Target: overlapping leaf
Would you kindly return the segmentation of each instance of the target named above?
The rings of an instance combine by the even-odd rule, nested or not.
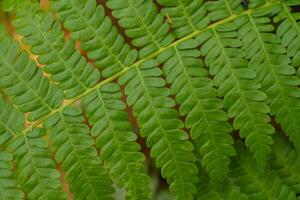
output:
[[[150,187],[149,189],[150,179],[144,171],[145,156],[140,151],[141,147],[136,142],[137,136],[132,132],[132,128],[129,122],[127,113],[124,111],[126,107],[124,103],[119,99],[122,95],[120,92],[120,87],[116,84],[110,83],[105,85],[100,89],[88,95],[84,100],[89,123],[93,126],[91,134],[96,138],[96,145],[100,150],[100,156],[103,161],[104,159],[104,167],[109,169],[111,176],[116,180],[120,187],[124,187],[128,190],[127,197],[129,199],[150,199]]]
[[[258,77],[255,71],[248,67],[248,62],[243,58],[244,52],[240,49],[241,45],[241,41],[237,38],[238,34],[236,30],[239,26],[239,23],[230,22],[224,25],[221,25],[198,36],[197,39],[202,44],[201,51],[205,58],[205,63],[209,68],[210,73],[214,76],[214,82],[218,89],[218,95],[225,98],[223,99],[224,105],[228,110],[228,117],[234,119],[233,123],[233,127],[239,131],[241,138],[245,138],[245,143],[255,157],[259,171],[263,172],[266,168],[267,160],[268,156],[271,152],[272,137],[271,136],[274,132],[274,128],[269,124],[270,118],[267,114],[270,110],[265,101],[266,96],[261,90],[261,85],[256,78]]]
[[[66,199],[67,194],[62,191],[62,185],[60,179],[61,176],[59,172],[56,168],[56,164],[52,159],[47,142],[43,138],[45,135],[45,130],[38,128],[34,128],[25,134],[27,135],[21,135],[13,140],[8,144],[8,149],[13,152],[14,159],[16,162],[16,174],[18,182],[26,194],[26,198],[30,200],[42,199],[55,200]]]
[[[87,200],[93,200],[97,199],[102,200],[111,200],[114,192],[111,179],[101,165],[101,162],[94,147],[94,141],[90,135],[88,126],[83,123],[84,120],[79,109],[70,107],[66,107],[62,112],[58,113],[47,120],[46,125],[45,123],[46,128],[50,130],[50,136],[51,146],[55,152],[55,158],[57,162],[61,164],[62,169],[66,172],[66,178],[70,184],[70,189],[74,194],[74,198],[80,200],[86,199]]]
[[[161,54],[158,59],[165,62],[163,67],[164,73],[167,78],[167,83],[171,83],[171,92],[175,97],[176,102],[180,105],[179,110],[179,114],[186,117],[185,123],[187,128],[191,128],[190,132],[192,139],[196,140],[196,148],[199,150],[203,160],[203,164],[209,172],[213,182],[219,182],[225,178],[228,172],[228,166],[230,163],[230,158],[236,153],[232,146],[233,140],[230,134],[232,130],[231,126],[228,122],[227,114],[222,109],[223,107],[221,99],[217,98],[217,94],[216,90],[213,86],[212,80],[208,78],[209,74],[202,61],[199,57],[201,52],[196,48],[199,43],[195,40],[187,40],[174,48]]]
[[[137,117],[138,123],[141,128],[141,134],[143,137],[147,137],[147,146],[151,147],[151,156],[155,159],[157,167],[161,167],[161,173],[164,178],[166,178],[170,186],[170,190],[176,199],[184,199],[188,200],[193,198],[193,195],[196,191],[195,183],[197,182],[197,168],[194,163],[195,161],[195,157],[192,152],[194,149],[193,145],[189,142],[187,133],[186,133],[180,129],[183,128],[183,123],[179,120],[177,111],[172,108],[176,103],[169,97],[170,91],[165,87],[166,83],[160,76],[163,72],[158,67],[158,62],[154,60],[150,60],[141,64],[140,69],[134,68],[122,77],[119,82],[123,84],[127,83],[125,90],[125,94],[128,95],[127,100],[128,104],[133,108],[134,115]]]
[[[270,106],[270,112],[281,125],[284,130],[290,137],[290,139],[296,146],[298,149],[300,142],[300,123],[299,125],[300,115],[299,113],[300,109],[300,79],[295,76],[296,71],[290,64],[290,59],[286,54],[286,50],[281,44],[280,38],[271,32],[275,29],[270,23],[271,21],[270,16],[271,16],[280,11],[281,8],[278,4],[269,8],[259,9],[246,17],[240,18],[241,23],[243,24],[239,31],[242,42],[242,46],[245,50],[245,57],[250,60],[249,63],[249,67],[257,72],[258,76],[258,80],[262,83],[262,88],[267,96],[267,102]]]

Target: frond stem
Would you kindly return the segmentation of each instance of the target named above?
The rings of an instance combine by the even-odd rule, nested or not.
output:
[[[74,98],[69,100],[68,102],[64,104],[60,107],[56,109],[52,110],[52,112],[38,120],[31,124],[34,127],[39,125],[51,116],[57,113],[57,112],[61,112],[64,108],[73,104],[78,101],[85,96],[96,90],[97,90],[104,85],[111,82],[127,72],[128,71],[135,67],[139,67],[141,65],[140,64],[157,56],[163,52],[171,48],[175,47],[179,44],[196,36],[210,29],[212,29],[221,24],[223,24],[231,21],[243,15],[248,14],[259,8],[263,8],[271,6],[282,2],[276,1],[271,3],[266,3],[266,4],[255,9],[250,9],[243,12],[239,14],[234,14],[227,18],[211,24],[205,28],[200,30],[197,30],[186,36],[173,42],[173,43],[165,47],[161,47],[159,50],[148,56],[144,58],[137,61],[131,65],[123,68],[124,69],[114,75],[104,80],[92,87],[86,90],[86,91]],[[25,129],[24,128],[23,132],[26,132],[31,128],[29,127]]]

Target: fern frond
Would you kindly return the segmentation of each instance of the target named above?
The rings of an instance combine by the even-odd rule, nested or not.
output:
[[[30,121],[34,121],[48,114],[62,104],[63,98],[63,92],[60,90],[45,77],[44,77],[41,69],[37,67],[33,60],[29,60],[29,55],[25,52],[20,50],[20,48],[5,31],[3,26],[0,26],[0,87],[2,87],[5,95],[12,96],[13,103],[24,113],[29,112],[27,119]]]
[[[113,10],[112,15],[120,20],[119,21],[120,26],[124,28],[127,36],[133,39],[132,44],[142,49],[139,52],[139,57],[144,58],[159,50],[159,49],[168,45],[174,40],[174,35],[169,33],[170,26],[165,20],[163,14],[158,12],[156,5],[150,0],[108,0],[106,5]]]
[[[188,200],[193,199],[193,195],[196,191],[195,183],[197,182],[197,168],[194,163],[196,158],[192,152],[194,149],[193,145],[188,141],[188,135],[180,129],[183,128],[183,124],[178,118],[178,114],[176,110],[172,108],[176,103],[169,97],[170,91],[165,87],[166,83],[160,76],[163,72],[158,67],[158,62],[155,60],[149,60],[149,61],[142,63],[139,68],[134,68],[120,78],[119,82],[122,84],[128,83],[125,87],[125,94],[128,95],[127,100],[128,104],[133,107],[133,111],[141,128],[141,134],[143,137],[147,137],[147,146],[151,147],[151,156],[155,158],[157,167],[161,167],[161,171],[162,177],[166,178],[170,186],[170,190],[176,199],[181,199]]]
[[[288,1],[283,4],[282,3],[283,9],[281,11],[274,19],[275,22],[279,23],[279,25],[276,31],[276,34],[282,39],[281,43],[286,49],[286,53],[292,60],[292,66],[293,66],[298,69],[297,74],[299,78],[300,76],[300,40],[300,16],[299,12],[292,13],[290,8],[288,6],[289,2]],[[295,1],[295,4],[300,4],[299,2]]]
[[[92,66],[86,62],[85,58],[81,56],[79,51],[75,50],[75,41],[71,39],[67,43],[65,40],[61,25],[57,20],[54,20],[51,13],[47,13],[38,8],[37,4],[23,3],[27,6],[20,6],[14,10],[18,19],[13,20],[13,24],[16,28],[17,33],[23,36],[22,42],[31,47],[30,52],[38,56],[37,61],[43,65],[42,70],[46,73],[50,74],[53,82],[58,83],[58,87],[65,91],[65,98],[69,99],[79,95],[98,82],[100,75],[98,71],[92,68]]]
[[[132,200],[169,199],[169,193],[177,200],[207,199],[242,200],[296,200],[300,193],[299,153],[300,149],[300,52],[299,0],[120,0],[48,0],[50,11],[38,0],[1,0],[0,5],[0,20],[6,27],[0,25],[0,199],[43,199],[56,200],[69,198],[81,200],[108,199],[128,199]],[[160,170],[161,178],[165,178],[170,190],[167,197],[160,196],[166,189],[160,184],[155,186],[151,193],[151,180],[147,174],[143,152],[148,153],[149,146],[151,157]],[[286,133],[286,139],[274,134],[275,128]],[[134,134],[131,123],[137,121],[139,133]],[[153,176],[152,170],[156,170],[149,159],[149,175]],[[137,142],[145,142],[137,134],[145,138],[147,147],[142,147]],[[241,143],[234,146],[234,140]]]
[[[230,158],[235,155],[235,151],[233,147],[233,140],[230,133],[233,130],[228,122],[227,114],[222,110],[223,106],[221,100],[217,98],[217,94],[212,82],[208,77],[208,71],[204,67],[203,63],[199,57],[201,52],[196,48],[199,43],[195,40],[191,39],[184,42],[166,52],[159,55],[158,59],[165,62],[163,67],[164,73],[167,78],[167,83],[171,84],[171,94],[177,97],[175,99],[180,106],[179,111],[180,116],[187,116],[185,122],[187,128],[191,128],[191,135],[192,139],[196,140],[196,148],[199,150],[203,160],[202,163],[205,166],[211,177],[213,182],[219,182],[225,178],[229,170]]]
[[[225,25],[218,26],[198,36],[197,38],[202,45],[201,50],[202,54],[205,56],[205,63],[209,68],[210,73],[214,76],[214,80],[215,84],[218,88],[218,95],[224,98],[224,105],[228,112],[229,118],[234,118],[233,125],[235,129],[240,130],[239,132],[241,137],[246,139],[245,142],[246,146],[249,147],[251,153],[253,153],[257,163],[258,169],[262,172],[265,170],[268,156],[271,152],[272,137],[271,136],[275,131],[273,127],[269,124],[270,120],[269,116],[267,114],[270,110],[265,101],[266,96],[261,90],[261,86],[256,79],[257,76],[254,70],[248,68],[248,62],[243,57],[243,52],[240,48],[242,43],[237,39],[238,33],[237,34],[238,25],[233,22],[230,22]]]
[[[24,115],[16,110],[11,104],[12,103],[7,103],[5,99],[0,95],[0,146],[4,146],[10,139],[14,137],[17,133],[22,131],[24,127]]]
[[[34,200],[37,199],[44,199],[55,200],[66,199],[66,193],[63,193],[62,189],[62,185],[60,179],[61,174],[57,170],[54,162],[51,158],[51,155],[46,142],[43,138],[45,135],[45,131],[40,128],[33,128],[32,130],[26,133],[26,135],[21,135],[13,140],[8,144],[8,149],[13,153],[14,159],[16,163],[16,171],[18,183],[22,186],[22,188],[26,193],[26,198]]]
[[[232,164],[230,168],[231,170],[230,175],[231,179],[235,185],[239,186],[243,193],[247,194],[249,200],[265,199],[288,200],[295,200],[296,198],[295,192],[281,181],[276,172],[270,169],[263,177],[259,174],[256,168],[255,163],[252,157],[245,149],[239,148],[239,156],[233,160]]]
[[[17,182],[14,176],[13,167],[13,158],[12,154],[5,151],[0,150],[0,200],[20,200],[24,199],[24,194],[17,183]]]
[[[94,61],[96,66],[103,68],[102,74],[104,77],[108,77],[118,72],[127,66],[131,65],[136,60],[137,54],[136,50],[131,49],[128,44],[124,44],[124,38],[118,33],[117,29],[113,26],[109,17],[105,16],[105,12],[103,7],[97,5],[95,0],[51,0],[53,9],[57,12],[59,19],[63,21],[64,27],[71,32],[71,37],[75,40],[80,41],[80,48],[87,52],[88,58]]]
[[[274,142],[271,160],[271,167],[277,172],[283,183],[287,185],[292,189],[298,194],[300,191],[300,160],[296,152],[289,142],[287,142],[281,135],[277,134],[274,137]]]
[[[75,199],[82,200],[84,199],[89,200],[93,200],[97,199],[102,200],[113,200],[112,195],[115,191],[112,187],[112,182],[106,171],[102,166],[96,150],[93,146],[94,142],[92,138],[89,134],[89,127],[83,123],[84,119],[81,115],[81,111],[78,108],[68,107],[61,112],[54,115],[45,122],[45,127],[50,130],[50,135],[51,146],[55,152],[55,158],[57,162],[61,163],[62,168],[66,173],[66,177],[70,185],[70,189],[74,194]]]
[[[286,54],[285,48],[281,44],[281,39],[271,32],[275,29],[270,23],[271,19],[269,17],[279,12],[281,8],[279,4],[266,8],[262,10],[257,10],[247,17],[243,18],[245,20],[243,25],[239,31],[239,34],[242,39],[242,46],[245,50],[245,57],[250,60],[249,67],[257,72],[259,81],[262,83],[262,89],[267,95],[267,102],[270,106],[271,115],[275,115],[275,119],[279,122],[286,133],[290,136],[290,140],[298,147],[300,144],[300,123],[299,125],[300,115],[299,113],[300,109],[300,79],[295,76],[296,71],[293,67],[289,65],[290,60]]]
[[[110,83],[105,85],[100,89],[90,94],[84,98],[84,104],[86,108],[87,115],[89,122],[93,127],[91,132],[92,136],[96,137],[96,145],[100,150],[100,156],[104,163],[104,167],[110,170],[111,176],[116,179],[120,187],[125,187],[128,191],[127,195],[128,199],[145,200],[150,199],[150,179],[144,171],[145,156],[140,151],[141,147],[135,142],[137,138],[135,134],[132,132],[132,128],[128,120],[128,116],[125,110],[126,106],[120,99],[122,95],[120,92],[120,87],[116,84]]]

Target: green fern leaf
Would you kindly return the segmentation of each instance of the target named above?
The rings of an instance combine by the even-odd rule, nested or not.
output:
[[[103,161],[104,159],[104,167],[110,170],[111,176],[116,179],[120,186],[128,189],[128,194],[127,192],[128,199],[150,199],[150,180],[144,171],[144,164],[145,158],[143,154],[139,152],[140,146],[135,141],[137,138],[135,134],[131,131],[131,126],[128,120],[127,113],[123,111],[126,107],[124,103],[119,98],[121,97],[120,88],[117,84],[111,83],[103,86],[101,89],[90,94],[84,99],[84,102],[89,122],[93,127],[92,132],[92,136],[96,137],[96,145],[100,150],[100,156]]]
[[[31,46],[30,52],[38,56],[38,62],[42,65],[44,65],[42,69],[46,73],[51,74],[51,81],[58,83],[58,87],[65,91],[65,98],[69,99],[77,96],[92,86],[96,84],[100,77],[99,72],[86,62],[85,58],[80,55],[80,52],[75,50],[75,41],[71,39],[70,41],[66,42],[64,38],[64,33],[62,32],[60,23],[53,19],[52,13],[46,13],[43,11],[38,9],[38,5],[34,4],[29,4],[25,7],[21,7],[16,10],[17,19],[12,22],[17,32],[24,37],[22,41],[27,45]]]
[[[13,158],[12,154],[9,153],[4,151],[0,151],[0,200],[8,200],[6,199],[15,200],[21,200],[24,198],[24,194],[18,185],[14,176],[13,169],[13,164],[12,162]]]
[[[217,98],[217,94],[212,82],[208,77],[208,73],[200,59],[196,58],[201,54],[199,50],[195,48],[199,44],[194,40],[188,40],[186,41],[160,55],[158,59],[162,61],[167,60],[163,67],[165,76],[167,77],[167,82],[172,84],[171,89],[172,95],[176,95],[175,101],[180,105],[179,110],[179,114],[183,116],[187,115],[186,120],[186,127],[191,129],[191,137],[196,140],[196,148],[199,150],[203,160],[203,164],[209,172],[213,182],[218,182],[226,177],[229,170],[230,158],[235,155],[235,151],[233,147],[233,140],[229,133],[233,130],[228,122],[227,114],[221,110],[223,106],[221,100]]]
[[[194,163],[195,158],[192,152],[194,148],[192,144],[187,140],[189,136],[183,131],[179,129],[183,127],[182,123],[178,118],[176,110],[172,109],[175,103],[172,99],[167,96],[171,93],[165,86],[166,84],[164,80],[159,77],[163,72],[157,67],[159,63],[153,59],[141,64],[140,68],[135,68],[122,77],[119,81],[122,85],[126,83],[125,93],[128,95],[127,101],[130,106],[133,106],[133,111],[141,128],[141,134],[143,137],[147,137],[147,144],[151,149],[151,156],[156,159],[156,163],[157,167],[161,167],[162,176],[170,183],[170,190],[177,199],[192,199],[192,195],[196,192],[196,188],[194,184],[197,182],[197,168]]]
[[[262,173],[265,170],[267,162],[266,161],[268,156],[271,152],[272,137],[271,136],[275,131],[273,127],[269,124],[270,120],[267,114],[270,110],[265,101],[266,95],[262,92],[260,83],[256,80],[257,76],[254,70],[250,69],[247,62],[243,57],[243,51],[238,47],[241,47],[241,42],[236,38],[237,36],[238,23],[230,22],[225,25],[221,25],[208,31],[197,37],[198,41],[203,44],[201,48],[202,55],[206,56],[205,63],[209,68],[211,74],[215,76],[214,79],[215,84],[218,88],[218,95],[224,98],[224,105],[228,110],[228,115],[230,118],[234,118],[233,125],[235,129],[240,130],[239,132],[241,137],[246,139],[245,143],[249,148],[251,153],[253,153],[259,169]]]
[[[8,149],[13,152],[14,159],[17,162],[16,169],[17,178],[18,182],[26,193],[26,197],[33,200],[38,199],[44,199],[53,200],[66,199],[66,194],[62,190],[62,185],[60,179],[60,174],[57,170],[54,162],[51,158],[50,152],[48,148],[48,144],[44,141],[45,131],[42,129],[37,128],[33,128],[33,130],[26,133],[26,135],[22,135],[12,140],[8,145]]]
[[[5,94],[13,97],[13,103],[23,112],[30,112],[27,118],[30,121],[35,121],[48,114],[62,104],[63,98],[62,91],[58,89],[55,85],[51,84],[48,79],[43,76],[41,69],[37,67],[34,61],[30,60],[27,53],[23,51],[20,51],[20,47],[6,33],[3,26],[0,26],[0,47],[1,45],[0,54],[0,86],[3,90]]]
[[[57,162],[61,163],[62,169],[66,172],[66,176],[71,185],[70,189],[74,194],[75,199],[80,199],[92,200],[96,199],[107,200],[113,199],[111,195],[113,194],[114,190],[112,187],[112,182],[107,173],[102,167],[100,159],[98,157],[96,149],[93,147],[94,143],[93,139],[89,134],[89,128],[83,122],[83,118],[79,109],[68,107],[64,109],[64,111],[53,116],[47,120],[45,127],[51,130],[49,134],[53,149],[56,153],[55,158]]]
[[[268,23],[272,20],[268,18],[278,12],[281,8],[280,6],[276,5],[267,9],[258,10],[251,15],[245,16],[245,21],[240,30],[240,36],[242,39],[246,54],[246,58],[250,60],[249,67],[257,71],[259,81],[262,83],[262,88],[267,95],[267,101],[270,106],[271,113],[279,123],[281,123],[282,127],[290,137],[290,139],[297,147],[300,140],[299,136],[300,126],[299,122],[300,118],[299,112],[300,108],[300,88],[299,90],[300,80],[295,75],[296,71],[289,65],[290,60],[286,55],[286,50],[282,47],[280,38],[271,32],[275,29],[273,26]]]
[[[117,72],[130,65],[136,60],[137,54],[136,50],[132,50],[124,41],[123,37],[118,33],[116,28],[112,24],[109,18],[105,14],[103,6],[97,6],[95,0],[52,0],[52,7],[58,14],[59,18],[64,22],[64,26],[71,32],[71,37],[75,40],[80,41],[80,47],[87,52],[88,58],[94,61],[97,67],[104,67],[102,74],[105,78],[111,76]]]

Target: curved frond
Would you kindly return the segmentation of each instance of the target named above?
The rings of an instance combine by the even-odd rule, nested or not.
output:
[[[298,148],[300,144],[300,122],[299,124],[300,116],[300,79],[295,76],[296,70],[290,65],[290,60],[286,54],[286,50],[281,44],[281,39],[276,35],[272,33],[275,27],[270,24],[271,20],[269,17],[280,11],[280,5],[274,5],[274,6],[256,11],[244,18],[243,26],[239,29],[240,36],[242,40],[242,46],[245,50],[245,57],[250,60],[249,63],[249,67],[257,72],[259,81],[262,83],[262,88],[267,96],[267,102],[270,106],[270,112],[281,125],[285,132],[290,136],[290,139]]]
[[[4,88],[4,92],[5,94],[13,97],[12,100],[15,105],[23,112],[30,112],[27,118],[30,121],[34,121],[48,114],[62,104],[63,98],[63,92],[60,90],[45,77],[44,77],[41,69],[37,67],[34,61],[30,60],[28,55],[25,51],[21,51],[18,45],[5,31],[3,26],[0,26],[0,87]]]
[[[245,150],[239,147],[239,155],[233,162],[230,168],[231,168],[230,176],[235,185],[239,186],[241,191],[247,195],[249,200],[265,199],[288,200],[295,200],[296,198],[295,192],[281,181],[276,172],[270,169],[265,175],[261,176],[258,172],[256,168],[255,163],[251,155]]]
[[[296,152],[292,146],[285,138],[278,134],[277,133],[274,137],[274,142],[271,160],[271,166],[278,174],[278,175],[282,180],[282,182],[290,187],[298,194],[300,191],[300,160]]]
[[[125,87],[125,94],[128,95],[127,100],[128,104],[133,107],[134,115],[137,117],[138,123],[141,128],[141,134],[143,137],[147,137],[147,146],[151,147],[151,155],[156,161],[156,166],[161,168],[162,177],[166,178],[170,186],[170,190],[176,199],[188,200],[193,199],[193,195],[196,191],[195,183],[198,181],[197,174],[198,170],[194,163],[196,158],[192,152],[194,149],[193,145],[188,141],[188,135],[180,129],[183,128],[183,124],[178,118],[178,114],[176,110],[172,108],[176,103],[169,97],[170,91],[165,87],[166,83],[160,76],[163,72],[158,67],[158,62],[155,60],[150,60],[141,64],[139,68],[134,68],[122,77],[119,81],[122,84],[128,83]]]
[[[51,6],[57,13],[59,19],[63,21],[64,27],[71,32],[71,37],[75,40],[80,41],[80,48],[87,52],[88,59],[94,60],[96,67],[103,68],[102,74],[104,77],[108,77],[118,72],[127,66],[131,65],[136,60],[137,54],[136,50],[132,50],[129,45],[124,43],[124,38],[119,34],[117,30],[112,24],[108,16],[105,16],[105,12],[103,6],[97,5],[95,0],[51,0]]]
[[[261,90],[261,86],[257,79],[256,72],[248,67],[248,62],[243,58],[244,54],[241,48],[241,43],[237,36],[238,23],[230,22],[225,25],[221,25],[211,30],[205,32],[197,37],[198,41],[202,43],[201,52],[205,56],[205,63],[209,68],[210,73],[214,76],[214,82],[218,89],[218,95],[224,98],[224,106],[228,111],[228,118],[234,118],[233,127],[239,131],[241,138],[245,138],[245,143],[255,158],[257,163],[258,169],[262,172],[265,170],[268,156],[271,152],[271,144],[273,143],[271,135],[275,132],[274,128],[269,124],[270,118],[267,114],[270,110],[265,101],[266,95]]]
[[[191,136],[193,140],[196,140],[196,147],[199,151],[202,157],[202,162],[208,171],[213,182],[219,182],[225,178],[229,170],[230,158],[235,155],[235,151],[233,147],[233,140],[230,134],[232,129],[228,121],[227,114],[222,109],[223,107],[221,99],[217,98],[217,94],[216,90],[213,86],[212,80],[208,78],[209,74],[202,61],[199,57],[201,52],[196,48],[199,43],[195,40],[191,39],[179,44],[179,45],[159,56],[160,60],[165,62],[163,67],[164,73],[167,79],[167,83],[171,83],[171,94],[175,96],[176,103],[180,105],[179,110],[179,114],[182,116],[186,116],[186,127],[191,129]]]
[[[45,127],[50,130],[50,136],[51,146],[55,152],[55,158],[57,162],[61,163],[62,168],[66,173],[66,178],[70,185],[70,189],[74,194],[75,200],[113,200],[112,195],[114,192],[111,179],[101,165],[101,162],[94,147],[94,140],[89,134],[89,127],[83,123],[84,119],[81,115],[81,111],[77,108],[67,107],[62,112],[58,113],[47,120]]]
[[[174,38],[173,34],[169,33],[170,26],[165,20],[163,14],[158,12],[156,5],[150,0],[107,0],[107,6],[114,11],[112,13],[119,21],[120,26],[124,28],[127,36],[133,39],[132,44],[142,49],[139,52],[139,57],[144,58],[148,56],[173,42]]]
[[[51,155],[46,142],[43,138],[45,135],[45,131],[40,128],[32,128],[34,129],[26,133],[26,135],[21,135],[13,140],[8,144],[8,149],[13,152],[14,159],[16,163],[16,171],[18,183],[22,186],[22,188],[26,193],[26,198],[30,200],[43,199],[51,200],[55,200],[66,199],[66,193],[63,193],[62,189],[62,185],[60,179],[61,176],[59,172],[56,168],[55,162],[51,159]]]
[[[13,158],[12,154],[5,151],[0,151],[0,200],[20,200],[24,199],[24,194],[17,183],[17,182],[14,176],[13,167]]]
[[[26,6],[20,6],[15,12],[18,18],[13,21],[14,28],[15,26],[17,33],[23,36],[22,42],[31,47],[30,52],[38,56],[37,59],[40,65],[44,65],[41,70],[51,75],[51,80],[59,85],[57,86],[65,91],[65,98],[69,99],[79,95],[90,87],[97,83],[100,77],[98,70],[94,69],[91,65],[87,63],[85,58],[79,54],[81,53],[75,49],[75,41],[71,38],[67,43],[65,40],[61,25],[57,20],[54,20],[52,14],[49,12],[47,13],[38,8],[38,4],[31,4],[27,3]]]
[[[150,179],[145,172],[144,169],[145,156],[140,151],[141,147],[136,142],[137,136],[132,132],[132,128],[128,120],[128,116],[125,111],[126,105],[120,99],[122,95],[120,92],[120,87],[116,84],[110,83],[105,85],[100,89],[90,94],[84,98],[84,103],[86,107],[87,116],[90,124],[93,126],[91,134],[96,138],[96,145],[100,150],[100,156],[104,163],[105,168],[109,169],[111,176],[116,179],[118,184],[128,190],[127,195],[128,199],[145,200],[150,199]]]

